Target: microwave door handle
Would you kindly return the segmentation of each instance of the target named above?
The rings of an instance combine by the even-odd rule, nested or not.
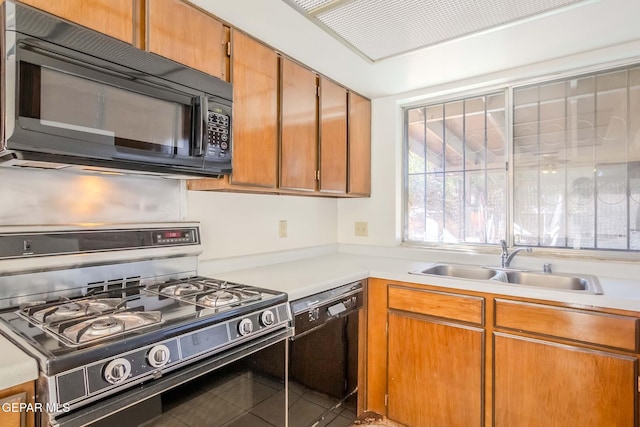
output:
[[[205,134],[207,133],[208,109],[206,96],[201,96],[194,99],[194,112],[193,116],[194,128],[194,151],[193,156],[200,157],[204,155]]]

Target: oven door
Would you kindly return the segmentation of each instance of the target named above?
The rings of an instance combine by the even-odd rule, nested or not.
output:
[[[44,419],[40,420],[40,427],[49,425],[63,427],[89,426],[93,427],[134,426],[164,426],[168,425],[191,426],[240,426],[279,427],[288,426],[288,366],[287,362],[288,338],[294,334],[290,327],[278,332],[249,342],[117,395],[93,403],[86,407],[48,421]]]
[[[17,41],[15,63],[15,124],[7,142],[7,148],[22,152],[55,155],[66,160],[58,162],[81,163],[78,158],[177,166],[202,170],[204,163],[208,98],[203,94],[167,81],[160,84],[143,73],[96,59],[91,62],[81,54],[44,41]]]

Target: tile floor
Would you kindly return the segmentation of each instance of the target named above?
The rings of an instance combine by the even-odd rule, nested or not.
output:
[[[144,427],[284,427],[284,413],[279,409],[284,407],[284,384],[269,377],[246,370],[240,371],[218,370],[204,378],[196,380],[163,395],[163,414],[143,424]],[[330,410],[339,400],[311,390],[290,380],[289,385],[289,427],[346,427],[351,425],[356,418],[355,409],[344,405],[334,410]]]

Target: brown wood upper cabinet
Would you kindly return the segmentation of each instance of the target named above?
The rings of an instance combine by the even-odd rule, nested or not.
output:
[[[137,21],[134,17],[135,0],[21,0],[21,2],[60,17],[126,42],[133,43],[135,30],[134,26]]]
[[[228,56],[229,28],[218,20],[181,0],[148,0],[146,11],[147,32],[146,43],[147,50],[157,54],[224,80],[228,80]]]
[[[317,92],[316,73],[284,57],[281,60],[281,88],[282,92],[281,105],[280,188],[294,190],[315,191],[316,185],[318,149]]]
[[[346,194],[364,196],[370,195],[370,151],[371,147],[370,134],[370,101],[321,76],[317,78],[314,72],[286,58],[282,58],[281,84],[282,88],[281,111],[281,139],[280,188],[284,189],[340,195]]]
[[[232,184],[274,188],[278,183],[278,57],[275,51],[237,30],[232,30],[232,77],[234,102],[233,129],[233,173],[229,179]]]
[[[369,196],[371,192],[371,101],[352,92],[349,92],[349,109],[348,124],[349,128],[348,153],[349,174],[348,183],[348,193],[354,195]]]
[[[319,151],[320,155],[319,168],[319,191],[324,192],[342,194],[346,193],[347,187],[347,93],[346,89],[323,77],[319,77],[319,102],[320,138]]]

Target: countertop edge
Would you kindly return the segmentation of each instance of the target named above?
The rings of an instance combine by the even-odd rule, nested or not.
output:
[[[2,390],[38,379],[38,368],[36,360],[21,350],[13,343],[4,336],[0,336],[0,352],[2,355],[3,362],[0,366],[0,390]]]

